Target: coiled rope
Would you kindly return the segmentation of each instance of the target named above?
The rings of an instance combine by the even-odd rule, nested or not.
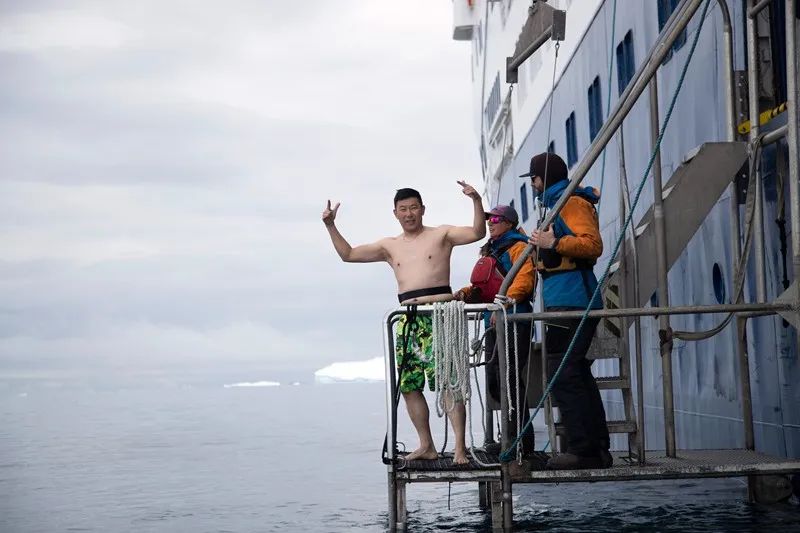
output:
[[[435,366],[435,382],[436,408],[437,416],[442,417],[453,410],[457,401],[465,404],[467,422],[469,426],[470,452],[474,460],[483,467],[500,465],[483,463],[475,452],[471,406],[471,384],[469,372],[471,355],[467,319],[464,301],[435,302],[432,316],[432,350]]]

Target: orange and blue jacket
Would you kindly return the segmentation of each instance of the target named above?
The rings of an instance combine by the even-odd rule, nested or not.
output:
[[[564,307],[586,309],[598,284],[593,268],[597,258],[602,254],[603,244],[599,229],[598,215],[595,206],[599,200],[599,191],[590,187],[578,187],[569,198],[559,214],[553,221],[554,234],[557,239],[555,249],[538,249],[537,268],[543,279],[542,296],[545,308]],[[563,180],[549,186],[544,192],[542,201],[546,208],[552,208],[557,202],[570,182]],[[591,309],[602,309],[602,300],[599,294],[592,301]]]
[[[497,259],[503,273],[507,273],[526,248],[528,238],[521,229],[508,231],[495,240],[489,240],[481,250],[482,255],[494,255]],[[536,282],[536,277],[533,263],[529,258],[523,265],[510,284],[506,295],[515,301],[516,305],[508,310],[509,313],[518,312],[532,312],[531,301]],[[472,287],[468,286],[461,289],[468,300]],[[505,249],[501,254],[496,253]]]

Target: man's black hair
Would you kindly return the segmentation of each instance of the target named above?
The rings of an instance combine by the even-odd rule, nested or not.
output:
[[[402,188],[398,189],[394,197],[394,202],[395,208],[399,201],[411,198],[418,198],[420,205],[424,205],[420,194],[417,190],[410,188]]]

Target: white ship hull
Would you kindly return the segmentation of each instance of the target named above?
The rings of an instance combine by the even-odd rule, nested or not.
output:
[[[614,50],[631,30],[635,67],[641,64],[660,32],[657,2],[619,1],[613,18],[613,0],[550,1],[553,7],[567,10],[567,39],[560,45],[555,88],[551,93],[555,48],[550,41],[522,66],[511,97],[505,79],[505,58],[513,54],[514,44],[527,17],[529,1],[466,2],[468,11],[455,0],[456,12],[462,11],[460,31],[453,34],[460,39],[471,37],[475,121],[484,167],[485,195],[490,203],[514,204],[520,212],[529,207],[525,231],[533,229],[537,219],[530,186],[516,176],[527,171],[530,156],[547,150],[549,143],[567,161],[567,121],[574,112],[578,162],[590,147],[588,90],[597,76],[600,80],[603,120],[619,99],[617,64],[615,60],[609,81],[609,61]],[[675,432],[678,449],[744,448],[742,410],[736,355],[736,329],[734,320],[722,333],[702,342],[675,341],[673,353]],[[750,365],[756,450],[780,456],[800,457],[800,376],[795,329],[776,316],[749,319],[747,341]],[[727,140],[722,22],[719,6],[713,0],[661,147],[661,168],[665,183],[691,150],[706,142]],[[724,193],[668,273],[671,306],[729,303],[733,287],[729,191]],[[764,253],[766,268],[766,301],[772,301],[784,291],[784,274],[791,282],[791,248],[782,255],[778,225],[779,202],[783,201],[789,230],[788,192],[781,194],[776,161],[787,148],[785,141],[766,147],[762,164],[764,189]],[[606,267],[620,228],[619,132],[582,182],[603,189],[599,211],[605,251],[596,268],[598,274]],[[643,377],[647,449],[664,449],[662,372],[657,319],[642,318]],[[632,190],[641,180],[651,154],[650,111],[646,94],[635,106],[623,124],[625,165]],[[688,26],[686,44],[676,50],[658,72],[659,112],[662,120],[690,48],[691,40],[700,18],[697,14]],[[745,71],[743,1],[728,1],[734,25],[734,69]],[[674,330],[706,330],[715,326],[723,315],[684,315],[670,318]],[[616,391],[604,391],[609,419],[623,419],[621,399]],[[652,179],[648,179],[633,220],[639,220],[653,202]],[[755,293],[752,253],[743,301],[751,302]],[[595,363],[596,375],[615,374],[608,360]],[[764,132],[785,123],[784,113],[762,127]],[[626,449],[627,440],[617,435],[614,448]],[[611,106],[605,100],[611,80]],[[548,121],[552,98],[552,124]]]

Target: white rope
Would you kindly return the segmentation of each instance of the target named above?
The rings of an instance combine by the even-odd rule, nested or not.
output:
[[[465,404],[467,418],[469,426],[470,453],[475,462],[484,467],[499,466],[499,463],[483,463],[475,452],[471,405],[471,386],[469,370],[470,364],[470,339],[464,302],[456,301],[435,303],[432,316],[432,349],[435,365],[435,378],[436,412],[439,417],[453,410],[457,398]]]
[[[510,384],[511,374],[510,363],[506,365],[506,373],[505,377],[506,381],[506,389],[508,412],[508,420],[513,422],[512,414],[514,410],[514,405],[512,401]],[[507,363],[509,362],[509,332],[506,306],[501,306],[504,319],[504,334],[505,354]]]
[[[520,376],[519,361],[518,338],[518,324],[515,320],[513,327],[514,338],[512,344],[514,348],[514,373],[516,397],[516,407],[515,411],[516,425],[516,435],[520,435],[521,425],[521,417],[522,405],[520,402]],[[517,445],[518,458],[521,460],[522,445],[522,441],[520,440]],[[516,304],[514,304],[514,312],[516,312]]]
[[[432,326],[433,342],[433,352],[435,367],[435,386],[437,415],[441,417],[454,408],[456,399],[466,404],[471,396],[471,391],[469,375],[469,337],[464,302],[458,301],[434,303]]]
[[[506,371],[505,375],[508,412],[508,421],[515,424],[519,436],[521,427],[521,420],[520,416],[521,410],[519,383],[520,381],[519,362],[517,346],[518,342],[518,331],[516,321],[513,325],[513,352],[514,366],[513,379],[515,379],[516,403],[512,403],[511,389],[512,371],[510,346],[509,337],[508,314],[505,305],[501,305],[504,320]],[[520,440],[517,444],[517,455],[521,460],[522,454],[522,445]],[[516,310],[516,303],[514,307]]]

